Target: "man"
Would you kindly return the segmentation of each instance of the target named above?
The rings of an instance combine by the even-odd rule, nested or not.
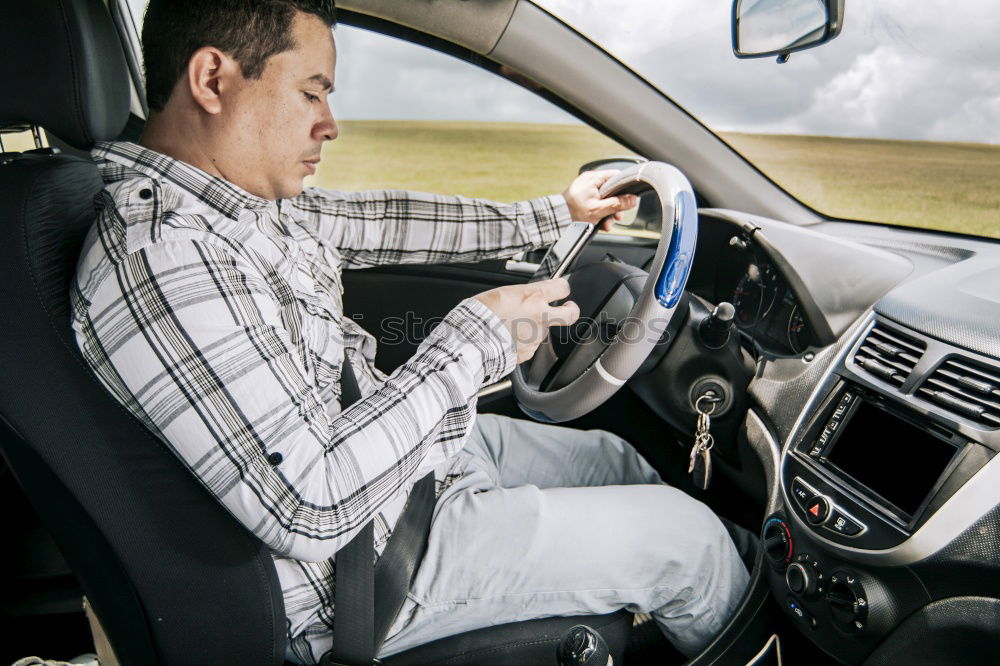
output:
[[[106,183],[100,217],[86,240],[73,289],[74,327],[82,352],[107,388],[170,447],[229,511],[273,550],[289,623],[289,659],[314,664],[329,648],[334,617],[332,556],[369,521],[374,521],[377,553],[383,550],[413,482],[434,470],[438,496],[427,552],[381,654],[483,626],[550,615],[609,612],[622,607],[651,612],[679,649],[694,654],[722,627],[740,598],[748,576],[724,528],[710,510],[666,485],[629,444],[605,432],[582,432],[475,414],[476,392],[533,355],[548,325],[572,322],[579,315],[575,304],[550,305],[569,294],[564,280],[492,289],[460,303],[422,343],[415,356],[388,378],[373,367],[375,340],[342,313],[340,270],[386,263],[462,261],[504,256],[553,242],[570,218],[596,223],[636,204],[634,196],[599,199],[597,190],[610,174],[581,175],[562,195],[512,204],[399,192],[342,193],[303,189],[303,178],[314,171],[323,143],[338,136],[326,99],[335,78],[334,5],[331,0],[152,0],[145,18],[143,44],[151,114],[139,144],[102,143],[93,150]],[[341,364],[350,362],[364,398],[344,411],[340,405]],[[511,328],[527,320],[537,324],[531,337],[512,339]],[[584,547],[574,541],[581,532],[597,533]]]

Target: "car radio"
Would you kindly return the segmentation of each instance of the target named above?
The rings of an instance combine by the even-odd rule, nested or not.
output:
[[[954,469],[961,463],[968,440],[920,413],[866,388],[844,380],[827,398],[794,446],[794,455],[786,461],[782,479],[791,503],[790,507],[814,532],[836,542],[862,548],[888,548],[901,542],[932,513]]]
[[[879,397],[849,386],[837,398],[836,405],[823,427],[812,441],[807,441],[808,455],[833,474],[881,504],[902,522],[909,525],[936,489],[946,471],[965,443],[963,439],[914,414],[892,407]]]

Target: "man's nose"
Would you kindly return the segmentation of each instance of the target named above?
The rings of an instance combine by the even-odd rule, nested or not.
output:
[[[322,141],[330,141],[336,139],[339,134],[339,129],[330,109],[327,103],[323,117],[315,128],[315,132]]]

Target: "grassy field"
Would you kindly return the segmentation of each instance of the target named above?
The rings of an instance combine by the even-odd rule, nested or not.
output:
[[[583,163],[602,157],[627,155],[632,153],[589,128],[580,126],[506,123],[462,123],[431,121],[341,121],[339,139],[326,145],[314,184],[348,191],[378,188],[406,189],[489,198],[501,201],[513,201],[564,191]]]
[[[831,216],[958,231],[1000,238],[1000,145],[919,142],[731,133],[723,137],[786,189],[811,206]],[[462,123],[431,121],[342,121],[340,138],[325,148],[320,169],[310,184],[344,190],[398,188],[478,196],[509,202],[564,190],[581,164],[597,158],[630,154],[621,146],[584,126],[498,123]]]
[[[984,144],[903,141],[802,136],[754,135],[729,133],[722,136],[735,148],[796,197],[818,210],[836,217],[876,221],[929,228],[944,229],[1000,238],[1000,146]]]

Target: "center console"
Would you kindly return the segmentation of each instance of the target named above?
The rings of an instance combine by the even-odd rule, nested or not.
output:
[[[761,536],[768,563],[766,576],[778,601],[810,640],[847,663],[860,663],[904,618],[933,601],[936,596],[918,564],[932,559],[997,503],[995,458],[999,433],[990,420],[994,403],[1000,415],[1000,370],[984,359],[956,353],[961,351],[884,321],[871,320],[835,364],[782,449],[779,474],[784,508],[766,519]],[[949,377],[954,364],[966,370]],[[956,580],[957,593],[969,584]]]

